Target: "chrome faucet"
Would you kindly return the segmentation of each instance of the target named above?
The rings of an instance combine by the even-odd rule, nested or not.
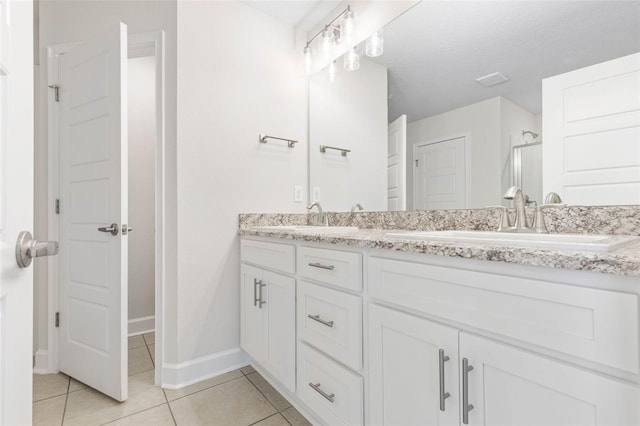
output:
[[[525,208],[526,205],[525,196],[520,188],[516,186],[511,186],[504,195],[504,199],[510,200],[514,200],[515,204],[516,212],[516,216],[514,224],[509,231],[516,232],[530,232],[530,228],[527,222],[527,218]]]
[[[356,203],[351,209],[351,213],[355,212],[356,208],[357,209],[361,211],[364,209],[360,203]]]
[[[317,216],[312,217],[311,223],[315,226],[328,226],[328,220],[319,202],[314,202],[314,203],[308,206],[307,205],[307,209],[311,211],[314,207],[316,207],[318,211],[318,212]]]

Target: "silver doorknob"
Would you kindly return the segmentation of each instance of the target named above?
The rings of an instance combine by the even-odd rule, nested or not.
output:
[[[34,240],[30,232],[26,231],[21,231],[18,237],[15,250],[17,263],[20,268],[27,268],[31,263],[33,258],[37,257],[50,256],[58,254],[58,242],[54,241],[40,241]]]
[[[101,232],[110,233],[115,236],[117,235],[119,231],[119,227],[118,224],[114,223],[113,223],[108,227],[100,227],[97,229]]]

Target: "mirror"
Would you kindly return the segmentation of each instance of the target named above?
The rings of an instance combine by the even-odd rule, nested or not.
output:
[[[327,68],[310,76],[310,192],[312,201],[319,200],[327,211],[347,211],[358,202],[368,211],[383,210],[469,208],[506,203],[501,197],[508,187],[519,183],[533,201],[542,202],[542,86],[543,79],[640,51],[640,3],[620,1],[556,1],[550,2],[528,1],[422,1],[383,28],[384,54],[374,58],[366,57],[363,46],[359,46],[361,67],[356,71],[345,71],[339,58],[332,81]],[[515,169],[516,157],[520,166],[518,174]],[[321,153],[321,145],[330,147]]]

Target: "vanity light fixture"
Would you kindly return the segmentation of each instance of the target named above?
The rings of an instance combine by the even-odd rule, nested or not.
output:
[[[335,81],[336,73],[336,61],[334,61],[329,64],[328,71],[329,75],[329,79],[331,82]]]
[[[359,69],[360,65],[360,55],[357,53],[356,48],[352,48],[344,55],[343,64],[345,70],[350,71],[354,71]]]
[[[306,43],[303,52],[305,60],[305,66],[307,73],[310,73],[312,68],[312,43],[322,34],[322,52],[325,59],[329,59],[334,45],[341,42],[350,40],[354,30],[355,22],[355,15],[348,4],[347,7],[310,39]]]
[[[368,57],[377,57],[382,55],[383,51],[384,43],[383,32],[380,28],[380,30],[376,31],[372,36],[367,39],[365,46],[365,52]]]

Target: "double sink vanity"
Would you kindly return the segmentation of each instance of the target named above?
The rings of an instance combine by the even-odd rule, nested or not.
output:
[[[640,424],[640,354],[639,335],[640,255],[640,207],[564,208],[546,215],[551,234],[493,232],[500,220],[496,212],[481,210],[429,212],[329,213],[329,227],[308,225],[311,215],[241,215],[241,347],[248,353],[255,368],[314,424],[434,425],[439,424],[580,424]],[[592,233],[594,223],[604,223],[601,235]]]

